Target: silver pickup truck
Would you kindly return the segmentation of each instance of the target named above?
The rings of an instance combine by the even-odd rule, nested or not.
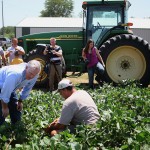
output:
[[[0,37],[0,46],[5,50],[9,47],[11,46],[11,40],[8,38],[4,37]]]

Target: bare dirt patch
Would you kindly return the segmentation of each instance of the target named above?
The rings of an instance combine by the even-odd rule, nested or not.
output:
[[[82,84],[80,83],[87,84],[88,82],[88,74],[86,73],[82,73],[84,74],[79,75],[79,73],[72,74],[72,72],[68,72],[67,75],[67,77],[65,77],[72,81],[73,84]]]
[[[65,77],[72,81],[73,84],[75,85],[79,85],[84,88],[88,87],[88,81],[89,83],[88,78],[88,74],[86,73],[84,73],[80,75],[79,74],[77,71],[76,73],[72,75],[72,72],[68,72],[67,75],[67,77]],[[96,87],[98,85],[96,81],[94,79],[94,83]]]

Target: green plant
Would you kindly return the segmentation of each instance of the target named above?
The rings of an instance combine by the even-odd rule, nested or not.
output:
[[[135,149],[138,150],[145,150],[150,149],[150,92],[149,88],[141,88],[134,83],[132,84],[130,83],[125,86],[119,86],[115,87],[111,85],[107,84],[93,91],[91,89],[89,92],[93,98],[97,105],[101,116],[97,124],[92,126],[88,125],[81,125],[77,126],[77,130],[76,134],[70,134],[68,130],[65,131],[51,138],[44,132],[42,128],[49,124],[52,121],[60,115],[63,100],[58,93],[54,94],[47,93],[40,90],[33,90],[28,100],[24,101],[24,109],[23,113],[22,122],[18,122],[15,126],[11,126],[8,118],[6,123],[0,127],[0,147],[3,149],[28,150],[32,149],[37,150],[86,150],[98,150],[105,149],[114,150],[112,149],[121,150]]]

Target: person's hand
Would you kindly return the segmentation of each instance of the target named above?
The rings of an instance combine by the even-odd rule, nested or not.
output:
[[[51,53],[56,54],[56,51],[54,50],[51,51],[53,52]]]
[[[57,124],[59,118],[56,119],[45,128],[44,127],[44,131],[47,133],[50,133],[53,129],[55,125],[56,124]]]
[[[50,133],[50,127],[48,126],[44,128],[43,128],[46,133]]]
[[[48,50],[46,48],[43,53],[44,53],[45,56],[48,52]]]
[[[13,51],[7,51],[5,54],[5,56],[6,58],[10,56],[10,53]]]
[[[56,120],[52,122],[49,126],[53,126],[58,122]]]
[[[22,111],[23,107],[23,103],[22,102],[18,102],[17,106],[17,110],[20,111]]]
[[[5,119],[8,115],[9,113],[9,108],[8,107],[4,107],[4,109],[2,106],[2,115]]]
[[[57,124],[53,122],[50,124],[45,128],[44,129],[45,132],[48,133],[50,133],[53,129],[54,131],[54,125]]]

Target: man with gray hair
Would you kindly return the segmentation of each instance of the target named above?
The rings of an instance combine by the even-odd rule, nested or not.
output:
[[[29,94],[33,87],[36,82],[36,81],[41,70],[41,65],[39,61],[35,60],[32,60],[27,63],[23,63],[15,65],[6,66],[0,69],[0,113],[0,125],[1,125],[5,122],[5,118],[10,114],[11,123],[13,124],[21,120],[21,112],[23,108],[23,100],[25,100],[29,95]],[[20,90],[20,95],[19,100],[16,93],[17,88],[18,89],[19,89],[22,88],[21,92]]]

